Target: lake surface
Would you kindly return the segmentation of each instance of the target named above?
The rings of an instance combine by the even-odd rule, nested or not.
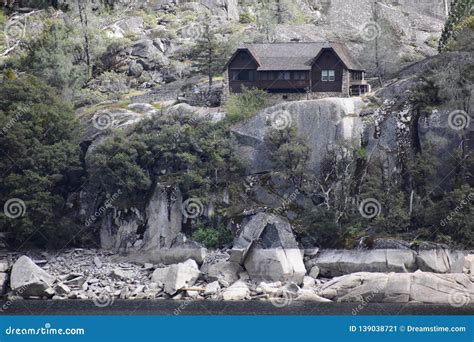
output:
[[[371,303],[363,305],[359,303],[331,303],[295,302],[283,307],[277,307],[267,301],[244,301],[234,302],[199,300],[193,301],[161,300],[116,300],[110,305],[103,307],[99,307],[89,300],[16,300],[11,303],[0,300],[0,315],[362,315],[474,315],[474,304],[467,305],[457,308],[449,305],[415,304]]]

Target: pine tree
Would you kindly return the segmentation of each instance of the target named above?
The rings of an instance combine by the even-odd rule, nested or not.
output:
[[[451,6],[451,9],[440,39],[438,50],[441,52],[446,51],[447,46],[451,39],[454,38],[456,25],[458,25],[464,18],[470,14],[471,9],[474,5],[474,0],[454,0]]]
[[[211,26],[209,16],[203,22],[202,33],[198,39],[195,49],[192,52],[193,55],[194,65],[197,69],[208,77],[208,82],[209,92],[211,89],[213,80],[213,76],[222,73],[222,69],[228,56],[229,48],[229,42],[219,38],[222,36],[220,29]]]

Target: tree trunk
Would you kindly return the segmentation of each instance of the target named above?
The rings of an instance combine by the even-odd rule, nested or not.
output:
[[[91,71],[90,50],[90,46],[89,39],[87,31],[88,27],[88,20],[86,10],[84,7],[84,2],[81,1],[83,0],[75,0],[77,1],[78,11],[84,38],[84,48],[86,60],[86,62],[88,69],[88,76],[90,79],[91,75]]]
[[[277,0],[276,3],[277,1],[277,22],[278,24],[282,24],[283,20],[282,19],[282,15],[281,0]]]
[[[380,61],[379,50],[379,34],[376,34],[375,39],[375,61],[376,73],[378,78],[379,84],[382,88],[383,84]],[[375,1],[372,6],[372,8],[373,22],[375,22],[378,26],[378,18],[379,20],[378,13],[377,2]]]

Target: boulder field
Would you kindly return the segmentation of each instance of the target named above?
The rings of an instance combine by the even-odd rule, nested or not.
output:
[[[100,305],[113,302],[114,298],[126,299],[239,300],[270,300],[277,306],[286,305],[295,300],[322,302],[379,302],[450,304],[456,307],[474,303],[474,255],[466,252],[449,250],[444,245],[424,244],[416,250],[409,249],[403,242],[379,241],[376,245],[377,249],[365,250],[304,250],[299,248],[289,223],[280,216],[259,213],[252,216],[240,232],[231,249],[210,251],[194,246],[204,254],[177,262],[136,262],[108,251],[80,249],[67,250],[55,255],[43,252],[39,257],[4,253],[0,262],[0,280],[1,294],[10,300],[19,299],[89,299]]]

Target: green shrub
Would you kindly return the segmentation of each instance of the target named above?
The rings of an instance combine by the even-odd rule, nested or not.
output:
[[[433,48],[437,48],[439,44],[439,39],[433,36],[430,36],[427,40],[426,38],[425,44]]]
[[[0,225],[3,231],[9,232],[12,245],[34,244],[38,246],[59,246],[64,247],[67,242],[72,242],[77,230],[67,217],[66,196],[81,180],[82,170],[80,160],[79,140],[80,126],[71,107],[66,103],[58,98],[54,89],[46,85],[34,77],[23,76],[13,80],[4,81],[0,83],[0,144],[0,174],[2,174],[2,185],[0,189],[0,202],[3,207],[7,202],[15,204],[23,215],[13,218],[7,215],[8,210],[0,210]]]
[[[442,200],[438,202],[430,208],[427,208],[426,219],[427,224],[434,235],[432,238],[444,235],[448,236],[457,242],[463,244],[465,249],[474,247],[474,231],[473,227],[474,217],[474,188],[468,185],[464,185],[446,194]]]
[[[252,14],[248,12],[244,12],[240,14],[239,18],[239,22],[243,24],[248,24],[256,22],[256,17]]]
[[[201,226],[194,231],[192,235],[192,239],[202,244],[207,248],[213,248],[211,249],[221,248],[228,244],[232,242],[233,237],[231,232],[225,228],[221,226],[215,229],[213,228],[208,228]]]
[[[157,17],[152,13],[147,12],[143,10],[140,10],[137,14],[143,18],[145,26],[148,29],[152,29],[156,27],[157,25]]]
[[[133,131],[126,133],[119,131],[114,132],[101,144],[95,148],[91,155],[92,167],[98,170],[93,181],[99,182],[99,186],[109,193],[115,193],[119,188],[124,194],[123,198],[124,204],[117,201],[116,205],[127,208],[136,201],[140,201],[146,198],[146,193],[155,182],[173,184],[180,187],[184,193],[202,198],[214,188],[229,181],[242,173],[243,168],[239,159],[234,150],[232,141],[228,137],[225,130],[204,120],[197,120],[182,114],[174,116],[169,115],[147,119],[139,123]]]
[[[336,214],[334,210],[328,209],[321,207],[314,207],[311,209],[305,210],[302,214],[297,225],[297,231],[301,238],[306,238],[305,240],[310,239],[311,243],[314,245],[333,248],[341,246],[341,231],[336,221]]]
[[[37,36],[23,44],[24,49],[21,56],[18,60],[14,59],[7,60],[12,66],[35,76],[46,82],[47,84],[56,88],[64,95],[70,98],[74,96],[74,93],[83,87],[89,78],[89,74],[87,66],[84,61],[78,62],[73,57],[78,55],[78,51],[83,52],[82,40],[78,38],[81,34],[77,26],[66,24],[61,20],[53,19],[45,20],[43,31]]]
[[[224,109],[226,113],[226,120],[232,123],[247,119],[254,115],[265,106],[266,100],[268,96],[266,92],[263,90],[253,88],[249,89],[244,87],[241,93],[237,94],[231,94],[224,105]]]

